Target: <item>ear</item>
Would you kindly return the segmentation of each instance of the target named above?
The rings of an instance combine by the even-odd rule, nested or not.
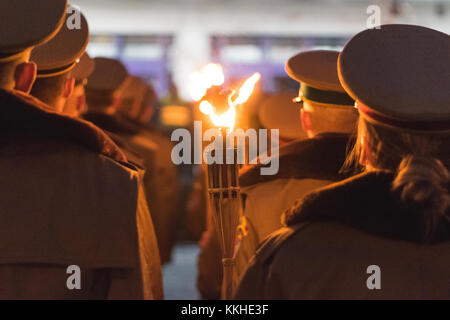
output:
[[[155,112],[155,109],[152,107],[147,107],[142,114],[139,119],[141,123],[149,123],[153,116]]]
[[[14,76],[15,80],[15,90],[21,91],[28,94],[31,90],[34,83],[36,79],[37,71],[37,65],[33,62],[25,62],[17,65]]]
[[[85,94],[81,94],[83,95],[78,96],[76,106],[76,112],[80,115],[86,112],[87,110],[86,99]]]
[[[65,80],[63,91],[63,98],[67,99],[68,98],[72,95],[74,89],[75,83],[75,79],[72,77],[70,77]]]
[[[111,108],[110,109],[114,112],[116,112],[119,108],[120,105],[122,101],[122,99],[120,95],[116,93],[116,94],[113,95],[112,100]]]
[[[300,111],[301,124],[302,124],[303,131],[307,132],[311,130],[311,120],[308,112],[303,108]]]
[[[365,137],[361,137],[361,142],[360,140],[361,146],[361,153],[360,157],[359,162],[362,166],[366,166],[370,165],[370,158],[369,160],[370,150],[369,145],[367,144],[365,139],[363,138]]]

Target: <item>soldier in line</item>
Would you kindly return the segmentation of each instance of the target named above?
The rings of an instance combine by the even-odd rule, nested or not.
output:
[[[86,85],[87,112],[83,114],[83,118],[95,124],[107,132],[133,162],[139,165],[144,169],[143,176],[147,198],[154,224],[162,263],[170,261],[171,250],[175,240],[176,227],[174,215],[177,211],[177,169],[171,160],[171,153],[172,145],[165,137],[145,126],[152,114],[152,104],[156,98],[156,94],[139,78],[129,75],[124,65],[118,60],[106,58],[94,58],[95,68]],[[118,110],[126,110],[127,117],[119,114]]]
[[[449,172],[450,92],[447,87],[450,82],[450,36],[428,28],[410,25],[384,25],[379,29],[366,30],[356,35],[347,43],[339,57],[338,70],[343,87],[356,102],[360,117],[355,149],[349,160],[354,160],[365,169],[363,173],[313,192],[306,196],[285,212],[283,219],[285,227],[271,234],[260,247],[244,275],[236,294],[237,299],[449,299],[450,266],[450,176]]]
[[[135,129],[117,117],[117,111],[122,99],[122,90],[129,76],[127,69],[121,62],[115,59],[96,57],[94,60],[95,67],[93,72],[88,78],[85,89],[86,93],[87,111],[81,116],[86,120],[90,121],[108,132],[121,135],[127,135],[131,136],[138,133]]]
[[[289,76],[301,83],[299,95],[295,100],[299,102],[301,126],[303,130],[309,138],[298,140],[282,146],[279,151],[279,172],[272,176],[263,176],[259,174],[261,165],[254,165],[244,168],[240,173],[240,182],[245,199],[243,216],[240,228],[241,234],[241,243],[237,255],[236,261],[237,281],[242,274],[261,241],[272,232],[281,227],[281,214],[293,204],[295,200],[313,190],[344,178],[345,176],[341,171],[345,161],[347,148],[352,135],[355,131],[358,118],[353,99],[348,96],[339,82],[337,71],[338,51],[319,50],[303,52],[289,59],[286,65],[286,70]],[[272,110],[280,110],[280,106],[273,101]],[[286,108],[286,116],[289,116],[290,108]],[[289,129],[279,130],[283,133]],[[280,96],[279,103],[284,100]],[[268,117],[263,115],[263,119]]]
[[[313,190],[344,178],[340,171],[345,162],[347,146],[356,127],[358,116],[353,100],[346,93],[340,84],[337,73],[337,64],[338,52],[321,50],[304,52],[293,57],[287,62],[286,69],[289,76],[301,83],[298,100],[300,108],[297,119],[301,118],[301,128],[294,132],[289,122],[300,125],[300,121],[292,121],[292,99],[286,103],[286,95],[279,96],[277,101],[269,98],[265,107],[280,114],[285,110],[285,117],[279,122],[281,134],[287,137],[297,135],[297,140],[282,146],[279,151],[279,171],[276,175],[268,176],[260,175],[261,164],[244,167],[240,172],[241,193],[243,197],[243,212],[239,229],[239,245],[236,252],[235,281],[239,280],[262,240],[281,226],[281,214],[292,205],[296,199]],[[212,291],[212,284],[221,285],[218,281],[213,281],[206,275],[211,271],[205,270],[204,286]],[[209,245],[210,256],[219,249],[214,246]],[[261,115],[262,119],[268,118],[264,109]],[[206,252],[203,259],[208,259]],[[200,271],[199,278],[204,275]],[[310,139],[304,139],[307,134]]]
[[[94,60],[85,52],[81,58],[79,62],[72,71],[72,76],[75,80],[75,84],[74,89],[71,95],[67,100],[63,110],[65,114],[75,117],[80,117],[80,115],[86,112],[87,108],[85,92],[85,87],[87,83],[87,80],[94,70],[95,66]]]
[[[157,130],[149,125],[151,119],[155,112],[155,105],[157,101],[157,97],[156,93],[152,87],[144,82],[141,78],[131,76],[127,82],[122,91],[124,98],[120,105],[118,118],[139,133],[131,138],[131,143],[140,143],[140,141],[150,141],[157,145],[157,151],[155,157],[155,169],[153,172],[154,186],[158,191],[155,199],[153,199],[155,208],[152,212],[160,250],[161,258],[163,264],[169,262],[171,258],[172,249],[175,243],[176,239],[178,223],[180,219],[179,193],[180,193],[178,169],[173,162],[171,158],[171,153],[173,145],[170,140]]]
[[[86,86],[86,97],[87,107],[86,112],[81,116],[86,120],[98,126],[105,131],[122,150],[126,155],[129,161],[140,168],[141,177],[145,187],[145,192],[151,215],[154,217],[162,209],[158,204],[158,192],[156,186],[156,166],[155,161],[158,148],[154,143],[144,137],[131,125],[120,119],[117,115],[117,110],[123,98],[123,89],[130,77],[124,65],[119,61],[115,59],[103,58],[94,58],[95,67],[93,72],[88,78]],[[153,219],[156,234],[159,228],[157,219]],[[158,246],[161,244],[158,239]]]
[[[82,53],[79,38],[74,33],[74,44],[69,45],[59,35],[68,33],[59,30],[65,27],[67,0],[24,0],[12,3],[5,1],[0,2],[0,12],[4,13],[0,22],[0,111],[2,143],[0,150],[0,175],[2,179],[2,198],[9,200],[0,202],[1,227],[0,274],[0,299],[159,299],[163,297],[160,261],[152,224],[136,169],[127,163],[125,155],[100,129],[86,122],[67,117],[59,113],[71,81],[65,75],[55,83],[53,105],[48,105],[28,95],[34,82],[37,68],[35,63],[29,61],[31,49],[45,43],[55,49],[54,56],[45,67],[49,74],[57,74],[57,68],[64,74],[67,66],[72,65]],[[81,287],[78,291],[67,288],[67,267],[76,264],[81,270]],[[65,43],[65,50],[50,39]]]
[[[88,24],[83,14],[78,11],[80,18],[80,28],[69,29],[67,22],[71,16],[67,16],[66,21],[53,39],[44,45],[40,46],[32,51],[30,60],[37,64],[37,77],[30,94],[50,106],[55,112],[62,113],[67,100],[72,94],[75,83],[75,79],[71,72],[76,66],[79,60],[84,53],[89,42],[90,37]]]

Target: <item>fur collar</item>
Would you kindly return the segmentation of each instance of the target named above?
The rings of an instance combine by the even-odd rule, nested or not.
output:
[[[401,203],[399,196],[391,191],[392,182],[394,177],[392,173],[384,171],[363,173],[343,181],[328,186],[315,191],[300,200],[284,213],[282,217],[282,224],[289,226],[315,220],[333,220],[376,235],[389,238],[417,243],[425,243],[424,234],[425,235],[423,213],[418,208]],[[436,232],[428,242],[441,242],[450,240],[450,221],[443,219],[439,224]]]
[[[0,90],[0,132],[3,137],[13,138],[17,136],[28,137],[63,138],[84,146],[95,152],[106,156],[120,162],[126,162],[126,158],[124,154],[108,136],[100,129],[89,122],[55,113],[45,104],[37,99],[19,92],[13,92],[4,90]]]
[[[260,175],[260,168],[264,165],[260,164],[250,165],[243,168],[240,172],[239,182],[241,186],[245,187],[278,179],[309,179],[307,178],[336,181],[341,180],[346,177],[339,172],[345,160],[347,146],[351,136],[344,134],[329,133],[320,135],[315,138],[295,141],[280,148],[279,155],[279,172],[275,175]]]

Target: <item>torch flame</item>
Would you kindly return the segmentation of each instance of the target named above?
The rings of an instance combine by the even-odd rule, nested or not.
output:
[[[191,97],[195,101],[200,101],[205,95],[208,89],[214,86],[221,86],[224,82],[223,67],[217,64],[211,63],[206,65],[202,68],[200,72],[195,72],[191,74],[190,79],[189,89]]]
[[[211,63],[209,64],[208,64],[202,68],[202,73],[207,80],[207,82],[209,86],[208,89],[212,86],[221,86],[224,82],[224,75],[222,66],[221,66],[217,64]]]
[[[213,107],[208,101],[204,100],[200,103],[199,107],[201,112],[206,115],[210,115],[214,112],[214,108]]]
[[[200,101],[206,93],[207,91],[207,85],[203,76],[200,72],[194,72],[194,73],[190,75],[189,88],[190,94],[193,100],[196,101]]]
[[[245,103],[249,98],[253,92],[255,87],[256,83],[260,80],[261,76],[259,73],[255,73],[249,78],[244,82],[243,86],[239,89],[239,93],[238,97],[234,100],[232,99],[235,93],[234,90],[229,97],[228,101],[229,107],[226,112],[221,114],[216,114],[214,106],[210,102],[206,100],[202,100],[200,103],[199,108],[202,113],[209,116],[213,124],[217,127],[227,127],[232,131],[235,125],[236,109],[237,105]]]
[[[202,113],[209,116],[214,126],[219,127],[226,127],[231,129],[229,130],[233,130],[236,112],[235,107],[231,108],[231,107],[224,113],[220,114],[216,114],[214,108],[210,102],[206,100],[203,100],[200,104],[199,108]]]
[[[237,98],[234,102],[235,105],[237,105],[245,103],[249,98],[253,92],[255,87],[256,83],[260,80],[261,76],[259,73],[254,73],[251,77],[247,79],[241,88],[240,88],[238,97]]]

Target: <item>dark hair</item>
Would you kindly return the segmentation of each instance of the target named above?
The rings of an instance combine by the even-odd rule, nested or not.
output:
[[[110,107],[114,102],[114,91],[102,91],[89,89],[88,86],[86,89],[85,87],[86,101],[88,107],[88,111],[90,109],[106,109]]]
[[[34,84],[30,93],[31,95],[48,104],[53,105],[56,99],[60,96],[64,89],[65,81],[68,76],[68,72],[60,75],[51,77],[43,78],[37,78]]]

